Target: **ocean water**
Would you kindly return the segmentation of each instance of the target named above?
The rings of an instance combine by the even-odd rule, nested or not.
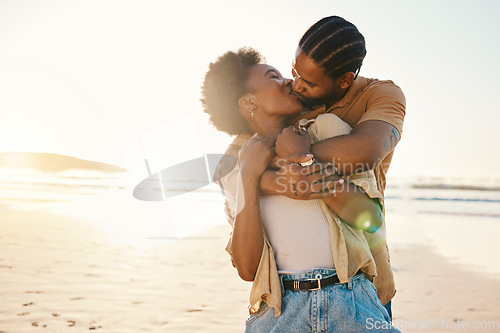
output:
[[[134,198],[133,190],[136,185],[128,173],[108,173],[80,170],[72,170],[60,173],[46,173],[29,170],[0,169],[0,203],[19,210],[40,210],[63,214],[83,219],[105,234],[112,243],[146,247],[162,245],[173,240],[195,240],[203,231],[218,225],[228,225],[224,213],[224,197],[217,185],[211,184],[186,193],[179,190],[187,184],[181,184],[165,195],[165,201],[144,201]],[[423,244],[433,247],[442,254],[462,265],[473,266],[500,274],[500,262],[495,258],[500,249],[496,236],[500,231],[500,191],[495,182],[485,182],[486,186],[465,186],[461,183],[434,184],[430,182],[406,180],[388,182],[392,185],[386,191],[386,213],[387,235],[390,247],[394,248],[416,244]],[[198,188],[190,184],[189,189]]]
[[[459,215],[466,216],[480,216],[500,218],[500,188],[494,187],[479,186],[474,189],[470,186],[465,186],[460,184],[434,185],[422,185],[410,183],[404,185],[400,184],[396,184],[388,188],[385,194],[387,200],[391,202],[412,201],[418,213],[435,214]]]
[[[107,203],[112,211],[117,202],[121,207],[120,211],[133,210],[141,205],[128,206],[119,200],[126,200],[126,203],[141,203],[149,209],[160,207],[168,207],[177,219],[183,207],[188,211],[185,218],[192,216],[207,221],[212,215],[223,216],[214,212],[223,209],[223,194],[217,185],[213,184],[207,186],[197,185],[194,179],[191,184],[185,184],[185,180],[179,182],[169,189],[160,189],[160,184],[156,190],[165,192],[165,201],[147,202],[133,198],[132,192],[136,185],[132,177],[125,172],[117,173],[105,173],[97,171],[77,170],[55,173],[40,172],[30,169],[0,169],[0,203],[7,204],[16,209],[40,209],[63,213],[82,213],[74,208],[81,202],[93,203],[104,213]],[[405,182],[391,181],[385,193],[387,211],[406,211],[406,215],[425,214],[500,219],[500,187],[492,186],[477,186],[477,190],[462,184],[432,184],[422,185],[422,178],[417,184],[406,178]],[[201,215],[195,213],[202,211]]]
[[[421,181],[414,181],[401,184],[393,184],[386,190],[386,214],[387,236],[389,247],[393,249],[415,245],[423,245],[431,248],[464,270],[473,270],[483,272],[496,278],[500,278],[500,262],[497,255],[500,251],[500,243],[497,238],[500,231],[500,191],[494,180],[480,185],[464,185],[465,181],[453,183],[445,183],[433,184],[430,180],[423,187]]]
[[[0,169],[0,202],[8,204],[17,209],[42,209],[53,208],[64,205],[66,203],[71,203],[78,199],[86,196],[90,196],[110,190],[121,190],[125,189],[124,173],[116,173],[112,174],[90,171],[70,170],[65,172],[55,173],[40,172],[32,169]]]
[[[215,184],[187,193],[180,192],[178,186],[175,190],[179,194],[164,201],[141,201],[133,197],[134,184],[132,175],[125,172],[119,173],[109,173],[81,170],[71,170],[59,173],[46,173],[28,169],[20,170],[0,169],[0,203],[13,209],[22,210],[47,211],[79,218],[92,223],[95,228],[105,233],[110,241],[119,244],[147,247],[164,244],[177,239],[196,238],[196,235],[213,226],[227,223],[223,212],[224,198]]]

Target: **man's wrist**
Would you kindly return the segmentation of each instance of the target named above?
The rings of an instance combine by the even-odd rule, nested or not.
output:
[[[277,178],[277,174],[276,171],[268,170],[266,170],[262,175],[260,179],[260,190],[262,194],[272,194],[276,193]]]

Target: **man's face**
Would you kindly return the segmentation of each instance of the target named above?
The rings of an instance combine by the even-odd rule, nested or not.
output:
[[[294,61],[292,65],[292,74],[294,78],[293,86],[293,91],[299,98],[304,106],[309,106],[323,104],[332,104],[342,98],[345,93],[332,78],[326,75],[324,69],[321,67],[309,57],[303,53],[301,49],[299,48],[296,53]]]

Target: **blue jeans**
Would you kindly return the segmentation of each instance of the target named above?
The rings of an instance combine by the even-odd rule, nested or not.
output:
[[[284,332],[289,333],[322,332],[401,332],[392,326],[390,317],[386,309],[377,297],[375,287],[362,273],[350,279],[349,283],[331,285],[315,291],[303,291],[285,290],[282,284],[282,315],[274,317],[274,310],[263,303],[258,312],[251,315],[247,321],[245,333],[271,333]],[[309,272],[294,274],[280,274],[280,280],[304,280],[316,278],[324,278],[335,274],[335,270],[329,269],[315,269]]]
[[[389,301],[385,306],[386,310],[387,310],[389,315],[392,321],[392,306],[391,302],[393,301]]]

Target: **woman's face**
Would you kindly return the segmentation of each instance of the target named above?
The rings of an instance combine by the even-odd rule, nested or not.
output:
[[[250,71],[248,84],[250,88],[250,93],[256,100],[259,112],[264,112],[270,115],[292,115],[300,113],[303,108],[298,97],[292,93],[291,80],[285,79],[277,69],[271,66],[264,64],[259,64],[250,68]]]

